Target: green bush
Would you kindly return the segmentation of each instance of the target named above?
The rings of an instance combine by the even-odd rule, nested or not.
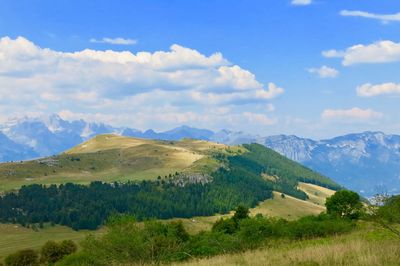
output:
[[[235,220],[231,218],[225,219],[222,218],[218,220],[213,224],[212,231],[219,232],[227,234],[231,234],[235,233],[238,227],[238,225],[235,221]]]
[[[26,250],[21,250],[14,253],[10,255],[5,258],[5,265],[8,266],[34,266],[39,265],[38,258],[38,254],[34,250],[28,249],[24,249]]]
[[[207,257],[225,253],[229,253],[236,252],[242,250],[242,244],[239,238],[235,235],[218,232],[212,231],[214,232],[202,232],[192,237],[189,243],[185,247],[185,252],[195,257]]]
[[[237,252],[262,246],[268,239],[279,238],[295,239],[321,237],[348,232],[353,229],[355,222],[349,219],[344,219],[331,215],[307,216],[295,221],[289,221],[264,217],[259,215],[253,218],[247,217],[247,211],[240,209],[241,214],[236,214],[231,218],[218,220],[211,231],[203,232],[190,236],[180,222],[163,223],[156,221],[148,221],[141,225],[137,224],[134,219],[127,216],[119,216],[110,220],[107,233],[98,239],[90,235],[82,244],[83,251],[67,257],[61,261],[60,265],[108,265],[139,264],[159,264],[182,260],[195,257],[207,257],[221,254]]]
[[[84,252],[80,252],[67,256],[59,262],[58,261],[57,266],[90,266],[97,265],[99,266],[104,265],[108,265],[106,264],[102,264],[98,261],[93,258],[92,257],[92,256]]]
[[[69,240],[65,240],[60,243],[56,243],[55,241],[49,241],[45,243],[41,249],[41,259],[40,257],[41,262],[46,263],[54,263],[60,260],[64,257],[73,253],[76,252],[77,248],[76,244],[73,241]]]
[[[289,223],[289,236],[296,239],[303,238],[325,237],[326,236],[348,232],[352,230],[355,224],[349,220],[335,218],[323,215],[317,217],[313,216],[307,216],[299,219],[299,220]]]

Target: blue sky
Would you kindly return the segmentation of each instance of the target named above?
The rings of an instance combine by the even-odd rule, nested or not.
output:
[[[2,121],[13,116],[33,116],[57,113],[66,119],[84,119],[143,129],[165,130],[183,124],[217,130],[227,128],[265,135],[284,133],[316,138],[323,138],[346,133],[373,130],[400,134],[400,118],[398,114],[400,98],[400,1],[380,0],[330,1],[326,0],[214,1],[36,1],[16,1],[0,0],[0,112]]]

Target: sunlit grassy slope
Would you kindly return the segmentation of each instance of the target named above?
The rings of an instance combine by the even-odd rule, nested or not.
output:
[[[312,184],[307,183],[299,182],[298,188],[306,193],[309,198],[308,202],[309,201],[315,204],[322,206],[324,207],[326,198],[332,196],[335,192],[336,191],[330,189],[319,186]]]
[[[25,184],[39,183],[46,184],[56,184],[68,182],[81,183],[85,184],[95,180],[108,181],[119,181],[153,179],[178,172],[200,171],[206,173],[214,170],[219,164],[208,155],[213,151],[223,151],[227,149],[234,151],[235,147],[229,148],[225,145],[204,141],[185,139],[181,141],[160,141],[139,139],[112,135],[100,135],[60,155],[37,160],[0,164],[0,191],[15,189]]]
[[[5,256],[18,250],[27,248],[38,249],[48,240],[60,241],[65,240],[72,240],[78,242],[83,239],[86,235],[91,234],[101,234],[105,231],[101,229],[95,231],[75,231],[70,228],[62,226],[46,226],[42,229],[38,229],[38,231],[34,231],[33,229],[23,227],[19,225],[9,224],[0,224],[0,263]]]
[[[271,240],[265,247],[258,250],[249,251],[235,254],[227,254],[214,257],[208,259],[194,260],[183,263],[178,263],[173,265],[188,266],[236,265],[272,266],[279,265],[285,266],[300,265],[308,265],[312,266],[323,265],[346,265],[365,266],[388,265],[400,265],[399,254],[400,256],[400,246],[398,237],[383,229],[369,223],[360,223],[355,231],[349,234],[318,239],[296,241],[282,240],[275,241]]]

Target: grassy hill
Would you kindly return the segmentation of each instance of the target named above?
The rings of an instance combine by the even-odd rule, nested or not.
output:
[[[179,172],[211,172],[218,166],[217,162],[209,156],[211,152],[218,151],[222,152],[227,149],[225,145],[203,141],[186,139],[178,142],[170,141],[160,141],[139,139],[112,135],[99,135],[59,155],[35,160],[0,164],[0,191],[16,189],[23,185],[36,184],[59,184],[69,182],[85,184],[95,180],[106,181],[121,181],[155,179],[159,176],[163,176]],[[234,147],[229,149],[234,152]]]
[[[212,142],[189,139],[184,139],[180,141],[165,141],[138,139],[107,134],[97,136],[59,155],[33,160],[0,164],[0,192],[19,188],[23,185],[36,184],[59,184],[69,182],[83,184],[87,184],[93,181],[101,181],[110,182],[115,181],[148,180],[155,179],[159,176],[163,177],[177,172],[190,173],[205,173],[210,174],[222,165],[221,158],[229,156],[244,154],[235,164],[251,162],[258,165],[256,171],[262,170],[274,176],[295,182],[300,181],[313,182],[320,185],[331,187],[339,187],[333,181],[298,164],[261,145],[228,146]]]
[[[0,164],[0,178],[3,190],[9,188],[18,189],[20,185],[25,185],[18,190],[0,197],[0,222],[16,222],[22,224],[40,224],[49,222],[69,226],[75,229],[95,229],[102,225],[110,215],[117,213],[126,213],[135,215],[138,220],[153,218],[159,219],[182,218],[197,216],[210,216],[217,213],[225,214],[241,204],[250,208],[265,200],[273,197],[273,192],[286,194],[285,200],[276,201],[277,209],[281,209],[280,216],[301,216],[303,211],[319,213],[322,209],[318,194],[329,193],[318,191],[309,182],[332,189],[340,188],[332,180],[296,163],[261,145],[254,144],[231,147],[210,142],[187,139],[180,141],[162,141],[146,140],[110,135],[100,135],[60,155],[27,162]],[[284,212],[289,204],[300,205],[297,212]],[[263,213],[270,214],[269,206],[265,206]],[[314,199],[313,205],[302,200]],[[304,191],[298,188],[303,185]],[[50,185],[61,183],[65,185]]]

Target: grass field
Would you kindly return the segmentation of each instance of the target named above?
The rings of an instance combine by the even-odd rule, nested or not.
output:
[[[72,240],[78,242],[84,238],[90,233],[93,234],[101,234],[105,231],[102,229],[95,231],[75,231],[70,228],[62,226],[45,226],[45,228],[35,231],[32,229],[23,227],[19,225],[9,224],[0,224],[0,263],[5,256],[18,250],[26,248],[39,249],[46,241],[51,240],[57,241],[66,240]]]
[[[95,180],[106,181],[120,181],[154,179],[160,176],[164,176],[178,172],[187,172],[200,171],[204,173],[213,171],[219,164],[209,156],[212,151],[237,152],[237,148],[231,148],[224,145],[210,142],[186,139],[181,141],[162,141],[138,139],[113,135],[100,135],[79,145],[72,149],[60,155],[36,160],[0,164],[0,191],[8,191],[26,185],[35,183],[48,184],[57,184],[69,182],[85,184]]]
[[[325,265],[348,265],[361,266],[400,265],[400,239],[389,232],[370,223],[360,223],[355,231],[349,234],[318,239],[296,241],[284,240],[275,241],[271,240],[267,242],[265,247],[260,249],[236,254],[226,254],[207,259],[195,260],[183,263],[173,264],[176,266],[200,266],[223,265],[249,265],[253,266],[298,265],[320,266]]]

